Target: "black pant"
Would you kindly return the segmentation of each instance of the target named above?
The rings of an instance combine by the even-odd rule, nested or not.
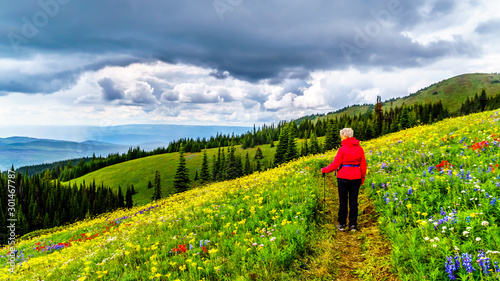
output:
[[[349,205],[349,225],[352,226],[352,225],[357,226],[358,204],[357,200],[361,183],[361,179],[354,180],[350,180],[338,178],[337,177],[339,200],[338,223],[342,225],[346,225],[348,209],[348,203]]]

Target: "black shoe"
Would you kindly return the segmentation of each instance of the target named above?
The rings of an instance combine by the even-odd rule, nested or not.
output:
[[[353,232],[357,231],[357,227],[354,225],[353,225],[349,227],[350,231]]]
[[[345,227],[345,225],[338,224],[336,228],[338,228],[336,229],[342,232],[346,231],[345,230],[346,225]]]

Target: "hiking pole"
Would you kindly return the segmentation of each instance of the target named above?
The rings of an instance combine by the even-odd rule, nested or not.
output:
[[[323,187],[324,195],[323,206],[323,210],[324,218],[326,213],[325,204],[326,199],[325,192],[325,184],[326,180],[325,173],[322,173],[323,179]]]

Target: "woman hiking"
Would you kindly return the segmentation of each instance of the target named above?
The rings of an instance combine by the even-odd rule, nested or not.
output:
[[[337,170],[337,177],[339,200],[338,222],[337,229],[340,231],[345,231],[347,221],[348,207],[349,205],[349,231],[357,231],[358,200],[359,188],[364,183],[367,167],[364,151],[359,144],[359,141],[353,137],[353,130],[349,128],[340,129],[341,145],[333,161],[328,167],[322,168],[323,177],[327,173]]]

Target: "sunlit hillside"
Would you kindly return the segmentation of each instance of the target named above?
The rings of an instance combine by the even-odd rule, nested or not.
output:
[[[268,171],[231,181],[216,183],[130,210],[121,210],[84,221],[29,239],[17,240],[16,274],[10,276],[8,264],[1,269],[2,279],[21,280],[148,280],[227,280],[250,279],[258,280],[293,279],[293,271],[287,271],[296,259],[304,254],[305,246],[321,220],[318,212],[321,208],[322,187],[319,169],[330,162],[336,151],[331,151],[324,155],[316,155],[301,159]],[[497,199],[500,195],[498,169],[500,152],[499,127],[500,116],[496,110],[443,121],[429,126],[420,126],[362,143],[366,153],[369,169],[364,192],[369,194],[377,207],[379,227],[392,244],[391,264],[401,280],[449,280],[455,278],[481,280],[495,280],[499,276],[498,255],[500,212]],[[0,254],[5,257],[10,251],[4,247]]]

